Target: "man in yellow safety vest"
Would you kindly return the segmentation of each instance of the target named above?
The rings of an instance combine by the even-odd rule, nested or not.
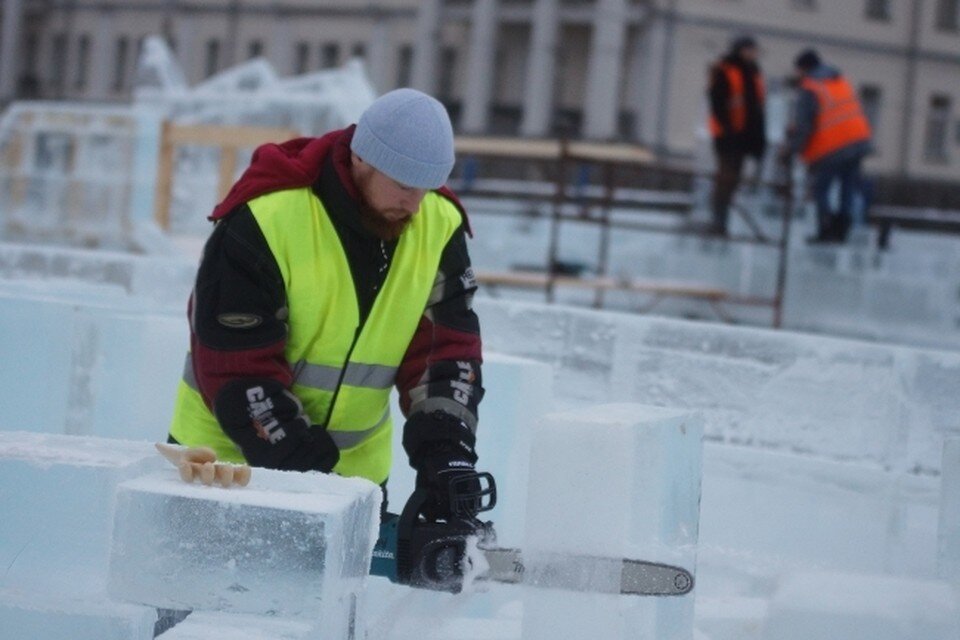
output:
[[[444,185],[454,165],[453,131],[446,109],[434,98],[413,89],[398,89],[379,97],[361,116],[356,125],[315,138],[302,138],[258,148],[247,170],[209,217],[216,223],[203,253],[189,307],[190,349],[170,431],[170,442],[214,448],[220,459],[281,470],[318,471],[363,477],[385,486],[391,463],[390,390],[397,387],[404,416],[403,445],[417,474],[417,485],[430,493],[432,516],[448,515],[451,484],[474,475],[477,407],[482,397],[480,325],[471,305],[476,286],[466,245],[469,228],[462,205]]]

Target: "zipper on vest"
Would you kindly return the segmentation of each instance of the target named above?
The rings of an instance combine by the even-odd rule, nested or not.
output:
[[[339,376],[331,401],[326,418],[323,423],[323,427],[328,428],[342,384],[354,349],[359,339],[359,337],[365,323],[361,321],[361,324],[356,328],[355,333],[339,375]]]

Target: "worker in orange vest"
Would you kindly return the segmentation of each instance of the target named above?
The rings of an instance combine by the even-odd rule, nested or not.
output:
[[[861,189],[861,167],[864,157],[872,151],[871,129],[854,88],[838,70],[823,63],[816,51],[809,49],[799,54],[794,62],[799,93],[785,155],[798,154],[807,166],[814,199],[816,203],[818,231],[816,235],[807,240],[812,243],[845,242],[851,224],[854,202]],[[834,184],[839,184],[839,207],[833,207],[831,200],[831,192]]]
[[[709,128],[713,141],[717,167],[712,198],[713,223],[710,231],[719,236],[726,236],[730,204],[740,182],[745,159],[752,156],[759,163],[764,155],[767,145],[765,114],[765,93],[763,77],[757,62],[758,52],[757,42],[751,37],[743,35],[732,42],[729,52],[711,66],[708,92],[709,110]]]

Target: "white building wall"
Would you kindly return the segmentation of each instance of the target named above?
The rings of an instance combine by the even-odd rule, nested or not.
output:
[[[761,43],[761,64],[772,85],[790,73],[796,52],[811,45],[848,75],[855,86],[871,85],[881,90],[880,126],[876,132],[877,154],[868,161],[870,170],[935,178],[960,178],[960,148],[957,133],[960,105],[960,34],[935,27],[935,0],[890,0],[890,20],[867,19],[864,0],[820,0],[813,11],[798,9],[792,0],[636,0],[624,1],[625,36],[619,46],[622,65],[617,82],[593,82],[589,91],[591,46],[596,40],[596,15],[607,3],[557,1],[558,27],[553,65],[558,81],[550,90],[552,106],[544,127],[542,113],[537,115],[535,131],[551,131],[557,110],[579,117],[582,132],[588,127],[588,104],[616,104],[615,119],[623,110],[635,115],[637,141],[676,154],[691,154],[696,147],[705,112],[706,69],[737,34],[750,33]],[[263,52],[282,76],[295,72],[297,42],[309,46],[306,72],[320,68],[323,44],[337,44],[342,64],[359,44],[364,48],[371,77],[380,92],[397,87],[401,47],[414,47],[417,37],[419,0],[280,0],[212,0],[170,3],[147,0],[79,0],[73,4],[23,0],[24,15],[41,16],[42,34],[37,64],[44,97],[125,100],[133,75],[138,40],[168,28],[189,81],[196,84],[206,76],[206,43],[213,38],[220,42],[220,68],[246,59],[250,41],[263,41]],[[432,58],[434,90],[440,94],[439,77],[448,76],[450,89],[441,97],[458,106],[461,119],[469,110],[474,125],[485,123],[491,106],[524,107],[536,1],[493,0],[493,46],[489,46],[491,91],[478,91],[468,73],[474,0],[435,0],[438,41]],[[924,150],[930,96],[939,93],[950,97],[952,105],[946,161],[931,161]],[[116,40],[124,36],[130,43],[124,87],[114,89]],[[55,37],[61,33],[68,35],[62,86],[54,86]],[[77,87],[79,37],[85,34],[92,40],[85,85]],[[453,68],[444,70],[444,50],[454,50]],[[603,125],[591,130],[610,132],[606,112]],[[487,104],[474,104],[479,95]],[[591,95],[601,90],[610,96]]]

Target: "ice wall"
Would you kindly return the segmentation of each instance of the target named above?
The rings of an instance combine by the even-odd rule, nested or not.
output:
[[[946,583],[905,579],[865,574],[845,574],[822,570],[798,572],[785,578],[774,596],[762,637],[766,640],[903,640],[918,638],[949,640],[960,637],[960,611],[957,607],[955,595]]]
[[[527,577],[535,585],[542,575],[578,575],[579,561],[570,557],[580,555],[657,561],[684,567],[695,573],[699,523],[702,421],[692,413],[634,404],[598,405],[568,412],[551,413],[542,420],[534,432],[529,468],[530,480],[524,549]],[[578,639],[608,639],[691,640],[693,627],[694,595],[650,598],[611,595],[620,588],[622,573],[596,574],[584,570],[595,593],[582,593],[530,586],[524,589],[523,639],[527,640]]]
[[[486,347],[549,363],[554,367],[557,395],[565,401],[630,401],[704,411],[708,440],[774,450],[803,453],[835,460],[855,460],[898,471],[936,473],[939,469],[942,438],[959,432],[954,416],[960,411],[960,355],[786,332],[635,316],[517,302],[482,299],[475,305],[484,322]]]
[[[956,286],[960,279],[960,254],[957,236],[896,230],[890,249],[878,250],[870,229],[856,228],[847,245],[807,246],[805,236],[814,234],[812,212],[794,222],[787,259],[787,280],[784,294],[783,325],[788,329],[921,346],[960,349],[960,297]],[[615,277],[680,281],[722,288],[737,296],[772,298],[779,256],[776,247],[721,241],[698,236],[620,231],[609,238],[607,273]],[[549,202],[527,203],[471,197],[467,191],[463,195],[476,233],[470,252],[479,271],[546,265],[551,229]],[[597,268],[602,232],[599,226],[571,222],[560,226],[558,248],[560,260],[586,265],[589,274]],[[668,296],[653,309],[657,315],[718,320],[718,315],[706,301]],[[687,218],[661,212],[611,211],[612,219],[668,227],[681,225],[710,214],[696,209]],[[772,325],[773,309],[724,303],[721,308],[740,323],[766,327]],[[780,234],[779,209],[766,209],[753,196],[744,202],[768,237],[775,238]],[[652,301],[649,295],[609,292],[603,297],[606,309],[636,311]],[[561,286],[555,293],[555,300],[583,307],[594,305],[594,292]],[[543,291],[500,289],[493,294],[498,297],[544,301]],[[513,184],[510,189],[550,195],[551,184]],[[735,233],[751,233],[736,215],[731,223]],[[579,210],[574,204],[567,212],[575,216]]]
[[[120,482],[162,467],[163,462],[149,444],[94,438],[79,439],[70,436],[0,431],[0,505],[7,516],[0,519],[0,563],[5,569],[0,580],[0,587],[78,596],[105,590],[107,575],[114,490]]]
[[[363,623],[364,588],[379,524],[380,488],[369,481],[316,473],[287,473],[257,468],[248,486],[227,488],[184,483],[150,443],[101,438],[0,431],[0,549],[0,638],[98,638],[122,640],[152,639],[159,608],[192,611],[247,613],[275,620],[250,618],[261,637],[353,639]],[[190,626],[202,629],[200,618]]]
[[[938,541],[938,560],[939,576],[952,582],[960,588],[960,438],[948,438],[944,444],[940,491]]]

